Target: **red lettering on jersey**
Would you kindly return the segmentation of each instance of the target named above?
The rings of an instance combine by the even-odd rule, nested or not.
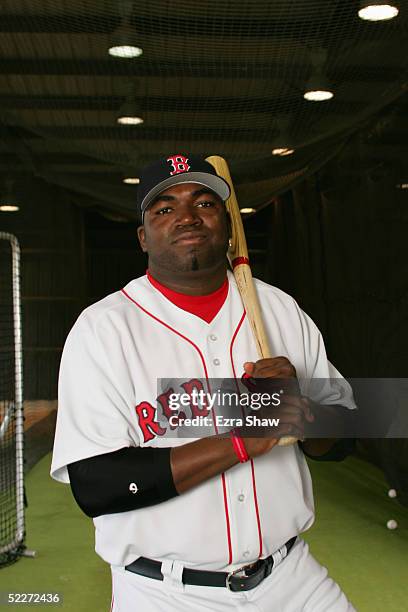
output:
[[[139,425],[143,433],[144,438],[144,442],[148,442],[156,436],[158,435],[162,436],[166,433],[166,429],[162,428],[154,419],[156,413],[156,409],[149,403],[144,401],[137,405],[135,408],[139,423]]]
[[[170,407],[170,397],[175,391],[171,388],[157,397],[157,401],[160,402],[163,412],[164,416],[169,420],[171,416],[175,417],[171,421],[176,424],[170,425],[170,429],[174,430],[178,426],[180,417],[182,419],[186,418],[185,412],[176,413],[178,412]]]
[[[167,161],[171,162],[173,169],[172,173],[170,171],[170,176],[181,173],[189,171],[190,167],[188,164],[188,158],[185,157],[181,155],[176,155],[168,158],[167,157]]]
[[[201,400],[199,395],[193,398],[193,391],[199,393],[204,391],[203,383],[198,379],[192,379],[189,381],[181,384],[186,393],[191,397],[190,407],[193,418],[197,416],[206,416],[210,413],[206,406],[205,399]],[[204,403],[204,407],[200,408],[200,404],[202,406]]]

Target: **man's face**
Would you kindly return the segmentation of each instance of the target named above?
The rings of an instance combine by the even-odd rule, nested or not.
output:
[[[146,211],[144,217],[144,225],[138,228],[138,236],[142,250],[149,254],[149,266],[153,269],[179,272],[186,271],[210,269],[225,260],[228,246],[229,231],[225,205],[217,195],[209,189],[197,183],[176,184],[165,190],[155,198]]]

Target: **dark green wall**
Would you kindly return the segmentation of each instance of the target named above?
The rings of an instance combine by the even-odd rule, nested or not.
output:
[[[24,395],[26,399],[55,399],[57,395],[58,368],[62,349],[66,336],[79,313],[86,305],[121,287],[133,277],[142,274],[145,268],[143,257],[137,246],[135,224],[122,224],[106,220],[97,213],[86,213],[62,190],[39,179],[30,178],[19,187],[20,209],[19,213],[0,213],[0,230],[15,234],[19,240],[21,249],[21,278],[24,366]]]

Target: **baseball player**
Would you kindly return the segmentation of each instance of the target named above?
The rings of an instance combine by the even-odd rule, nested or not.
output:
[[[303,439],[304,427],[326,411],[349,413],[355,407],[350,388],[327,358],[320,331],[289,295],[260,281],[255,281],[274,358],[258,360],[254,340],[233,275],[227,269],[229,223],[224,203],[231,192],[228,185],[205,160],[194,156],[170,155],[148,166],[141,174],[137,204],[142,221],[137,233],[142,250],[148,254],[148,273],[84,310],[66,340],[60,368],[58,416],[51,472],[56,480],[70,484],[79,507],[95,521],[97,553],[111,566],[113,583],[112,606],[113,612],[276,611],[340,612],[354,610],[340,589],[309,552],[307,544],[298,536],[313,524],[314,512],[311,478],[303,453],[321,457],[333,453],[333,440],[312,440],[286,447],[277,445],[277,438],[216,434],[197,439],[177,437],[177,422],[200,415],[201,407],[190,401],[175,413],[169,402],[177,388],[191,397],[194,390],[208,388],[212,379],[270,379],[338,379],[342,385],[326,385],[313,403],[297,395],[289,396],[278,409],[283,432]]]

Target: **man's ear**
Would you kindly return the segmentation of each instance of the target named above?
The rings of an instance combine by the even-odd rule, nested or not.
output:
[[[146,242],[145,229],[143,225],[142,225],[137,228],[137,233],[140,245],[143,252],[147,252]]]

